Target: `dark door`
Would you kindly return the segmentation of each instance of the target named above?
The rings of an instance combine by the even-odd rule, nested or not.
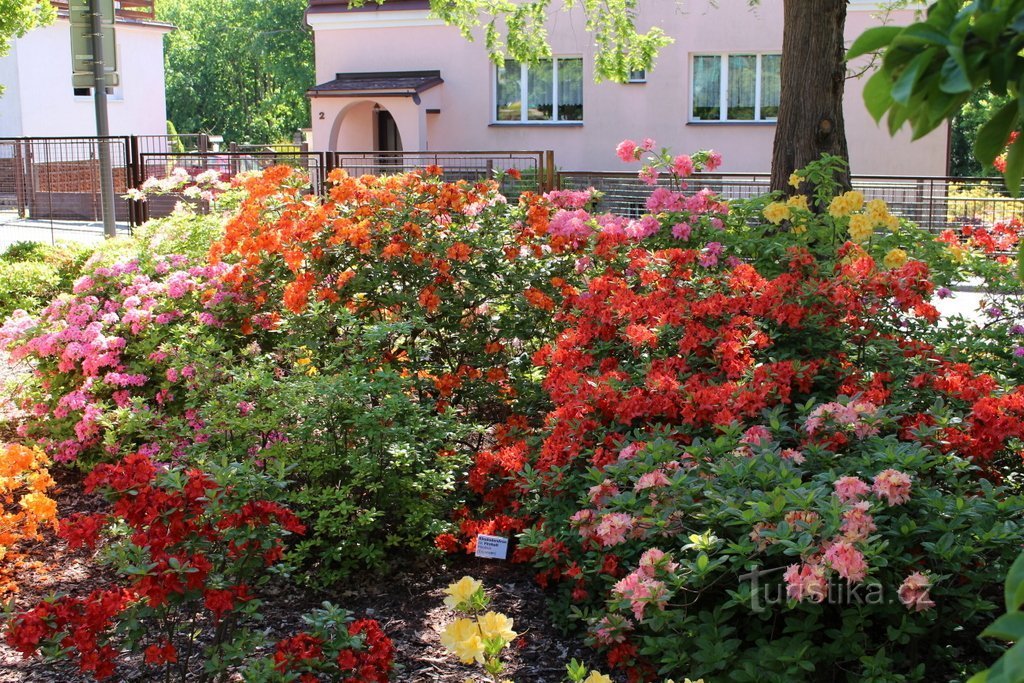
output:
[[[397,124],[388,110],[377,110],[377,150],[382,151],[402,151],[402,144],[400,135]]]

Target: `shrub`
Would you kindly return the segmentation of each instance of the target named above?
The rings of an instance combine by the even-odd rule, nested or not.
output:
[[[20,397],[24,409],[39,419],[26,422],[21,434],[44,447],[56,461],[67,462],[81,458],[84,467],[113,452],[131,452],[138,444],[123,441],[116,424],[103,424],[119,408],[172,415],[183,408],[194,369],[175,361],[178,349],[203,329],[203,338],[213,341],[232,337],[221,316],[231,318],[235,295],[219,290],[217,276],[224,268],[191,265],[185,257],[173,256],[143,260],[137,259],[119,260],[110,265],[86,264],[85,273],[75,284],[73,293],[56,298],[38,316],[14,315],[0,329],[0,345],[9,352],[13,362],[24,359],[33,361],[32,380],[24,383]]]
[[[58,292],[60,280],[59,272],[53,267],[45,263],[30,261],[9,263],[0,261],[0,315],[0,319],[5,318],[17,310],[37,311]]]
[[[84,598],[64,597],[49,600],[14,617],[6,635],[7,642],[27,657],[40,650],[47,658],[75,658],[80,669],[101,680],[115,674],[117,656],[123,648],[143,653],[144,663],[170,680],[189,680],[197,657],[202,661],[202,680],[224,680],[229,670],[240,665],[262,639],[253,629],[260,602],[252,593],[283,568],[284,538],[305,531],[297,517],[279,502],[283,483],[246,465],[227,463],[203,470],[181,467],[160,467],[143,455],[134,455],[115,465],[101,464],[86,478],[86,492],[102,492],[111,506],[110,512],[77,515],[66,521],[60,533],[72,547],[97,548],[103,536],[109,540],[98,557],[121,580],[119,585],[97,589]],[[390,646],[372,621],[348,626],[348,614],[329,607],[309,618],[319,633],[332,632],[337,651],[335,666],[345,671],[339,650],[347,649],[354,665],[359,659],[378,676],[364,680],[385,680],[390,666]],[[293,652],[286,642],[278,644],[273,671],[293,676],[308,663],[286,656]]]
[[[936,352],[930,268],[910,253],[942,253],[942,245],[897,247],[909,235],[882,204],[866,205],[856,192],[817,198],[819,214],[801,200],[758,205],[767,221],[808,228],[755,247],[773,257],[759,257],[742,236],[772,231],[749,226],[750,215],[728,211],[730,223],[666,240],[681,216],[677,210],[661,211],[643,243],[593,225],[575,246],[591,259],[580,294],[570,295],[558,317],[564,328],[534,359],[548,370],[544,385],[554,405],[538,444],[524,431],[503,433],[499,448],[481,453],[470,477],[500,514],[462,527],[471,532],[490,522],[508,531],[527,525],[517,556],[537,564],[539,580],[557,590],[556,609],[564,618],[588,626],[591,642],[638,679],[692,673],[730,680],[929,680],[958,675],[982,650],[972,636],[992,612],[990,579],[1016,555],[1023,501],[1013,487],[1020,470],[1021,392]],[[768,578],[775,599],[753,603]],[[665,152],[654,164],[675,165]],[[668,199],[686,207],[684,195]],[[867,588],[881,599],[863,599]]]

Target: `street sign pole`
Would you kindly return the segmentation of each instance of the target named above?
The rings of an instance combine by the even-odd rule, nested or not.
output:
[[[93,88],[97,135],[102,139],[98,140],[100,173],[100,187],[104,234],[108,239],[116,236],[114,191],[109,136],[109,129],[104,58],[102,20],[100,0],[89,0],[92,30],[93,74]]]

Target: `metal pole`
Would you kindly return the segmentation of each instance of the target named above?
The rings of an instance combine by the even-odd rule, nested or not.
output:
[[[93,70],[93,88],[97,135],[100,139],[97,142],[99,148],[100,182],[101,205],[105,236],[110,239],[116,235],[114,193],[111,158],[108,136],[109,128],[105,79],[100,0],[89,0],[92,28]]]

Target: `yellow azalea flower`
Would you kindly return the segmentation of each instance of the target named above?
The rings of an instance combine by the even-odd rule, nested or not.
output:
[[[967,258],[968,254],[968,250],[958,245],[952,245],[948,247],[951,255],[955,261],[959,262],[963,262]]]
[[[610,677],[595,670],[590,672],[589,676],[585,679],[583,683],[612,683],[612,679]]]
[[[772,202],[766,206],[763,212],[764,217],[770,222],[774,224],[778,224],[790,218],[790,209],[787,204],[780,202]]]
[[[806,211],[809,210],[808,200],[806,195],[795,195],[789,198],[786,202],[788,206]]]
[[[308,357],[304,357],[297,360],[296,363],[299,365],[307,365],[311,364],[312,360]]]
[[[844,194],[833,198],[830,203],[828,211],[832,217],[843,217],[849,215],[852,210]]]
[[[867,202],[865,206],[865,212],[875,223],[883,223],[889,215],[888,207],[885,201],[879,198],[875,198]]]
[[[795,188],[799,187],[800,183],[802,182],[802,178],[798,174],[794,172],[789,177],[789,185]]]
[[[795,234],[802,234],[808,231],[808,227],[805,225],[797,225],[792,228],[792,232]]]
[[[444,604],[448,607],[454,609],[460,604],[469,600],[477,591],[482,589],[482,582],[474,579],[468,576],[464,576],[457,582],[449,585],[446,589],[448,596],[444,600]]]
[[[893,269],[903,266],[908,261],[908,256],[906,251],[898,248],[894,248],[887,253],[883,259],[883,264],[886,268]]]
[[[478,623],[484,639],[500,638],[507,643],[515,639],[518,634],[512,630],[513,620],[500,613],[491,611],[478,618]]]
[[[873,226],[871,221],[865,214],[857,214],[850,217],[849,231],[852,240],[857,243],[863,243],[870,239],[873,233]]]
[[[899,219],[893,215],[888,215],[885,222],[885,227],[892,231],[897,231],[899,228]]]
[[[481,664],[484,662],[484,645],[477,623],[470,619],[462,618],[449,624],[440,636],[441,644],[452,652],[465,664],[469,664],[475,661]]]
[[[850,211],[859,211],[864,205],[864,197],[862,193],[856,190],[852,190],[845,193],[843,196],[850,208]]]

